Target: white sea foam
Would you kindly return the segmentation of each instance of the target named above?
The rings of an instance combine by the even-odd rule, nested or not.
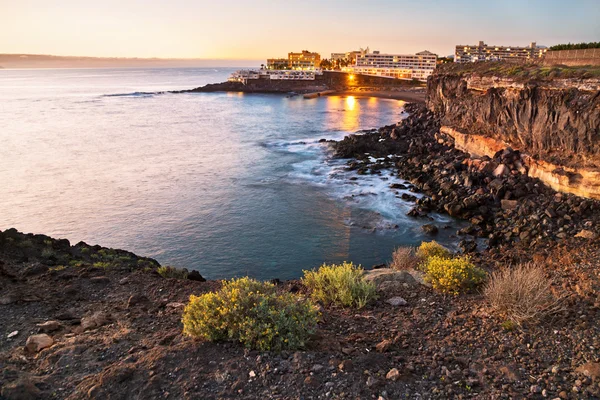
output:
[[[346,203],[347,205],[367,212],[369,218],[365,218],[365,213],[356,213],[345,221],[347,225],[379,230],[402,228],[406,230],[417,229],[425,222],[405,216],[415,204],[399,198],[404,192],[419,198],[423,195],[404,189],[393,189],[389,186],[396,183],[402,184],[407,182],[394,174],[391,170],[383,169],[380,174],[359,175],[354,171],[347,170],[346,166],[347,160],[333,158],[328,143],[319,142],[320,138],[301,141],[287,142],[282,141],[267,144],[267,146],[281,151],[301,155],[307,159],[292,164],[292,170],[287,177],[293,182],[325,188],[327,194]],[[435,221],[442,224],[452,222],[447,216],[431,214]],[[322,137],[326,139],[340,140],[348,133],[338,132]],[[369,156],[369,160],[373,163],[385,159]],[[387,156],[393,159],[394,155]]]

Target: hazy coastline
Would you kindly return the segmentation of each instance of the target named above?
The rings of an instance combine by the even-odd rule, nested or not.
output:
[[[42,55],[36,54],[0,54],[0,65],[1,69],[55,69],[100,68],[187,68],[210,67],[247,67],[256,65],[261,62],[258,60],[231,59],[155,58],[115,57],[91,57],[69,56]]]

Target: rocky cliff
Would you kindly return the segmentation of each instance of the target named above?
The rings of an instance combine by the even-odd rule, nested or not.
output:
[[[441,131],[454,138],[457,147],[476,157],[488,156],[493,157],[496,152],[508,147],[520,150],[529,175],[539,179],[556,190],[572,193],[585,197],[600,198],[600,78],[595,76],[559,77],[552,75],[527,77],[528,70],[516,69],[520,73],[507,74],[509,70],[502,70],[504,74],[490,75],[489,71],[498,68],[491,64],[487,71],[472,71],[466,65],[467,72],[455,66],[441,70],[429,79],[427,105],[441,122]]]
[[[475,134],[503,141],[511,146],[547,162],[574,167],[600,167],[600,78],[583,79],[524,80],[508,77],[480,76],[473,74],[447,73],[441,72],[431,77],[428,83],[428,107],[440,118],[442,125],[466,134]]]

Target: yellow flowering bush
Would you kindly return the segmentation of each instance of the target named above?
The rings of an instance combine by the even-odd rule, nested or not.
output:
[[[425,278],[434,288],[443,292],[455,294],[469,290],[480,284],[484,281],[486,275],[484,271],[472,264],[469,257],[465,256],[453,258],[444,258],[436,255],[428,258],[424,264]]]
[[[417,249],[416,253],[417,257],[424,261],[426,263],[428,258],[435,256],[445,259],[452,258],[453,254],[447,249],[435,241],[429,242],[422,242],[421,244]]]
[[[310,300],[302,300],[296,295],[289,293],[279,293],[274,284],[258,281],[246,277],[225,282],[219,291],[207,293],[197,296],[192,295],[188,304],[184,310],[182,322],[184,326],[183,332],[190,336],[213,341],[233,339],[240,342],[246,347],[263,351],[270,350],[298,349],[304,346],[310,335],[314,333],[319,316],[316,308]]]
[[[343,264],[337,265],[323,265],[316,270],[308,271],[304,270],[303,284],[310,289],[312,298],[326,305],[333,304],[339,305],[345,307],[351,307],[362,308],[370,301],[377,298],[377,290],[375,285],[371,282],[365,281],[363,276],[365,271],[359,266],[355,266],[351,263],[344,262]]]

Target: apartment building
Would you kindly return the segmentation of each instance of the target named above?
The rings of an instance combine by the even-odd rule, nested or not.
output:
[[[257,70],[253,69],[237,70],[229,76],[228,81],[233,82],[240,82],[247,85],[249,81],[261,80],[303,80],[301,81],[310,80],[315,80],[317,75],[321,75],[324,73],[319,70],[280,70],[282,69],[275,70],[263,69]]]
[[[416,79],[424,81],[432,74],[436,67],[437,55],[427,51],[420,52],[416,54],[389,54],[376,51],[370,52],[368,49],[361,52],[356,58],[356,65],[347,69],[359,74],[373,75],[401,79]]]
[[[289,64],[289,62],[287,58],[270,58],[272,59],[267,59],[267,61],[266,68],[270,70],[281,70],[290,69]]]
[[[537,46],[535,42],[530,43],[530,45],[525,47],[513,46],[506,46],[488,45],[482,41],[479,41],[478,45],[457,45],[455,49],[455,62],[498,61],[508,59],[520,59],[524,60],[531,59],[540,58],[545,55],[547,48],[542,46]]]
[[[291,69],[296,70],[312,70],[320,68],[321,58],[319,53],[304,50],[299,53],[292,52],[288,53],[288,63]]]
[[[314,70],[320,68],[321,58],[319,53],[311,52],[304,50],[300,53],[288,52],[288,58],[275,58],[267,59],[266,69],[271,70]]]

